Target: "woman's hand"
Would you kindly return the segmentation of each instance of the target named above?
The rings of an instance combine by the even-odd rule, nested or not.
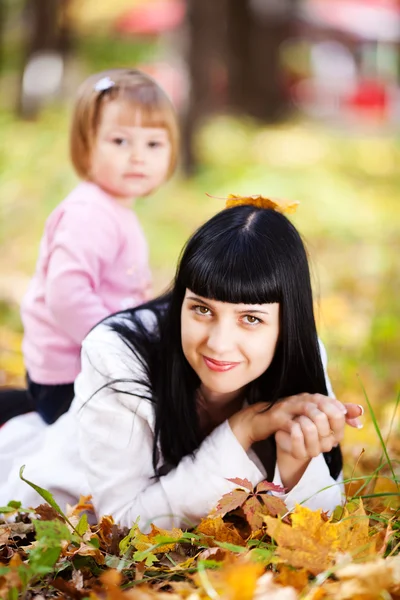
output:
[[[277,461],[282,483],[289,492],[298,482],[305,471],[311,459],[324,452],[328,452],[342,440],[346,423],[359,429],[362,425],[358,418],[363,414],[364,410],[360,405],[350,404],[344,405],[347,413],[339,418],[333,413],[331,405],[326,399],[317,402],[314,406],[310,405],[306,406],[306,414],[295,417],[292,422],[290,432],[280,430],[276,432],[275,436],[277,451]]]
[[[267,410],[269,403],[259,403],[244,408],[233,415],[228,421],[234,434],[243,447],[247,451],[253,443],[265,439],[281,430],[290,435],[294,419],[302,415],[313,417],[327,434],[332,428],[337,436],[344,424],[344,416],[347,412],[343,404],[335,399],[319,394],[311,394],[305,393],[285,398],[279,401]],[[327,418],[330,426],[325,425]]]
[[[328,452],[343,439],[345,423],[358,428],[363,427],[358,418],[364,413],[363,409],[360,405],[352,404],[343,405],[347,411],[346,415],[337,418],[337,414],[333,412],[331,404],[322,400],[313,405],[306,406],[305,413],[294,418],[291,424],[290,431],[280,430],[276,432],[275,437],[278,449],[289,454],[295,459],[310,459],[324,452]]]

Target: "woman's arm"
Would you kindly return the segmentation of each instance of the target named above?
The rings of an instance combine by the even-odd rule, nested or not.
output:
[[[82,360],[82,371],[76,382],[76,400],[81,406],[78,416],[78,430],[79,449],[97,514],[112,514],[115,520],[122,525],[130,526],[140,515],[140,528],[147,529],[151,521],[162,527],[169,528],[175,526],[189,527],[196,523],[214,507],[223,495],[236,486],[227,479],[236,477],[247,478],[254,486],[265,477],[237,441],[230,428],[228,422],[224,422],[207,437],[194,455],[185,457],[165,475],[159,478],[154,477],[152,459],[154,432],[154,407],[148,399],[148,391],[144,385],[127,383],[127,380],[145,378],[139,363],[118,336],[103,324],[94,329],[83,343]],[[113,380],[122,380],[109,387],[103,387]]]

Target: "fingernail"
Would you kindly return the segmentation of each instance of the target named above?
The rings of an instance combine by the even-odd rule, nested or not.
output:
[[[362,429],[364,426],[365,425],[361,423],[357,423],[356,427],[358,428],[356,429]]]
[[[340,409],[342,410],[343,414],[347,414],[347,410],[345,406],[341,404]]]
[[[358,408],[359,407],[361,411],[361,416],[363,416],[365,411],[364,412],[364,407],[361,405],[357,404]]]

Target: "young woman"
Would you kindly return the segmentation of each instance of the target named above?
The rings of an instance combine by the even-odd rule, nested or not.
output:
[[[304,500],[309,507],[329,511],[341,502],[340,476],[342,461],[339,445],[346,422],[357,427],[361,408],[355,405],[344,406],[333,397],[323,364],[324,353],[317,338],[307,257],[300,235],[288,219],[274,210],[245,205],[222,211],[198,229],[184,249],[171,293],[145,305],[112,316],[92,330],[83,342],[82,370],[76,381],[76,396],[70,411],[49,428],[42,448],[26,462],[25,477],[53,492],[59,502],[73,501],[81,494],[91,493],[97,514],[111,514],[119,524],[130,526],[138,516],[145,531],[151,521],[162,527],[191,526],[208,513],[223,495],[234,487],[228,478],[247,478],[255,485],[266,478],[287,488],[282,496],[289,507]],[[18,468],[25,460],[18,458],[10,472],[8,481],[0,490],[0,504],[15,498],[30,506],[41,499],[17,477]],[[0,454],[11,442],[6,425],[0,436]]]

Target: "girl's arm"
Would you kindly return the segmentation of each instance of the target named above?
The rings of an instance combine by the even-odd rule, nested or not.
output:
[[[109,215],[103,212],[101,206],[95,216],[92,205],[78,205],[69,208],[63,215],[51,241],[50,254],[46,276],[45,302],[59,327],[69,339],[80,345],[83,339],[94,326],[112,312],[105,304],[100,294],[100,289],[104,268],[115,260],[119,247],[118,230]]]

